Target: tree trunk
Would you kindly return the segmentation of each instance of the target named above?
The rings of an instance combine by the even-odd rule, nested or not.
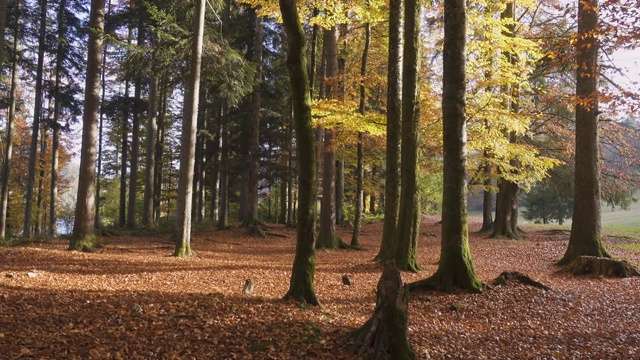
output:
[[[482,169],[484,173],[485,179],[483,183],[484,187],[483,192],[483,203],[482,210],[483,208],[482,216],[483,220],[481,228],[479,231],[480,233],[491,231],[493,228],[494,221],[493,218],[493,193],[488,189],[491,187],[492,183],[491,175],[492,167],[490,164],[486,164]],[[491,156],[485,149],[484,154],[485,159]]]
[[[571,231],[568,248],[559,264],[568,264],[578,257],[583,256],[610,257],[602,244],[601,223],[601,206],[599,136],[598,121],[598,106],[599,100],[597,84],[599,74],[598,69],[598,4],[597,0],[579,1],[578,14],[578,35],[576,43],[577,76],[576,91],[575,177],[574,196],[574,202]]]
[[[96,149],[100,100],[100,83],[102,52],[102,33],[104,29],[104,0],[92,0],[91,5],[89,25],[90,30],[89,34],[87,64],[87,74],[86,78],[81,153],[78,188],[73,235],[70,242],[70,249],[75,250],[85,246],[90,247],[95,244],[95,175]]]
[[[467,191],[466,140],[466,98],[466,76],[465,72],[466,62],[466,0],[445,0],[444,5],[443,96],[442,100],[443,122],[443,145],[444,149],[442,223],[441,252],[438,269],[432,277],[408,285],[411,291],[426,287],[435,287],[450,292],[455,288],[461,288],[470,292],[482,292],[482,284],[476,276],[468,243],[467,205],[466,200]]]
[[[44,192],[45,165],[46,161],[44,157],[47,152],[48,143],[47,132],[46,126],[42,128],[42,134],[40,142],[40,154],[38,170],[39,169],[37,180],[38,179],[37,193],[36,198],[35,217],[36,221],[34,226],[35,234],[39,236],[43,234],[43,229],[44,223],[43,219],[44,215],[44,208],[43,204],[45,195]]]
[[[248,163],[247,205],[246,213],[243,219],[243,226],[251,228],[261,225],[258,218],[258,211],[259,199],[258,195],[259,177],[260,143],[261,100],[262,68],[262,52],[263,28],[261,16],[255,16],[255,34],[253,48],[252,61],[256,66],[255,83],[251,99],[251,114],[249,130]],[[261,233],[261,230],[256,228],[251,230]]]
[[[373,359],[389,360],[414,359],[415,355],[407,337],[408,309],[408,300],[409,294],[407,287],[403,285],[401,274],[392,260],[385,262],[384,269],[377,286],[376,295],[376,305],[373,316],[359,329],[351,335],[359,344],[358,358],[367,357]]]
[[[335,164],[334,131],[333,129],[324,129],[323,157],[322,194],[320,224],[319,232],[316,244],[317,248],[336,249],[343,246],[342,240],[336,235],[335,176]],[[338,32],[335,26],[330,29],[324,30],[324,44],[325,50],[323,53],[325,60],[325,75],[323,80],[325,91],[325,99],[335,99],[339,86],[327,84],[328,80],[334,80],[338,73],[338,49],[337,42]]]
[[[354,223],[354,228],[350,245],[353,248],[360,248],[359,238],[363,214],[364,190],[364,162],[363,145],[364,133],[358,132],[357,155],[356,178],[356,201]],[[364,116],[366,112],[366,88],[364,79],[367,74],[367,68],[369,51],[371,40],[371,25],[367,22],[365,25],[365,39],[361,62],[360,74],[361,78],[360,86],[359,113]]]
[[[201,64],[202,57],[205,10],[205,0],[197,0],[193,24],[193,31],[194,35],[191,52],[190,73],[185,96],[184,113],[181,141],[179,186],[177,199],[178,203],[176,225],[177,240],[174,255],[180,257],[192,256],[191,244],[191,216],[193,193],[193,178],[195,158],[195,148],[198,112]]]
[[[157,93],[158,79],[152,76],[150,83],[149,96],[149,110],[147,122],[146,137],[145,180],[145,187],[143,205],[143,215],[142,220],[143,226],[148,227],[154,224],[155,218],[154,200],[156,191],[155,186],[155,164],[156,160],[155,155],[157,119]]]
[[[127,210],[126,202],[127,198],[126,194],[127,184],[126,182],[127,176],[128,148],[128,129],[129,107],[129,80],[125,79],[125,88],[124,93],[125,103],[123,109],[121,136],[121,158],[120,181],[119,216],[119,227],[123,228],[126,224],[126,208]]]
[[[214,121],[211,121],[209,126],[214,128],[209,130],[213,133],[213,138],[210,139],[207,149],[210,153],[209,161],[211,162],[209,181],[210,192],[211,196],[210,201],[210,209],[209,218],[212,223],[215,223],[218,219],[218,209],[220,185],[220,148],[221,132],[222,112],[223,106],[220,101],[220,105],[216,104],[217,108],[215,116],[213,116]]]
[[[47,0],[40,0],[40,18],[38,48],[38,56],[36,72],[36,80],[33,119],[31,144],[30,146],[28,175],[26,184],[25,209],[23,236],[27,238],[31,236],[32,227],[33,205],[32,201],[36,175],[38,141],[38,137],[40,129],[40,119],[42,115],[43,89],[43,77],[46,29],[47,17]]]
[[[13,141],[13,133],[15,125],[15,116],[17,99],[18,53],[18,42],[20,30],[20,26],[16,25],[14,32],[13,47],[13,52],[14,56],[12,60],[10,100],[10,104],[7,122],[6,138],[6,142],[2,172],[2,186],[0,212],[0,239],[6,238],[6,226],[9,188]],[[18,2],[19,18],[21,14],[21,2]]]
[[[204,194],[205,174],[204,170],[205,164],[205,136],[199,135],[201,131],[205,129],[207,114],[206,100],[208,93],[206,89],[206,84],[200,88],[200,99],[198,115],[196,135],[196,144],[194,170],[193,189],[192,212],[195,222],[200,223],[204,221]]]
[[[344,160],[338,159],[335,163],[336,168],[335,185],[336,222],[337,225],[343,225],[345,221],[344,206],[345,188],[344,171]]]
[[[296,133],[296,143],[298,148],[299,186],[299,197],[296,248],[289,289],[284,298],[291,298],[297,301],[313,305],[320,305],[314,291],[315,255],[314,233],[315,225],[316,169],[314,141],[314,136],[311,124],[311,101],[308,76],[305,57],[306,50],[305,39],[305,34],[300,21],[294,0],[279,0],[283,21],[283,25],[288,36],[288,51],[287,66],[289,70],[291,82],[291,92]]]
[[[104,111],[103,106],[100,106],[99,119],[98,142],[97,165],[96,188],[96,201],[95,221],[94,228],[100,228],[101,224],[100,206],[101,204],[101,186],[102,166],[103,144],[103,133]],[[105,82],[106,64],[108,49],[108,44],[104,44],[102,57],[101,80],[101,104],[105,104],[106,89]],[[110,17],[111,5],[111,0],[109,0],[107,4],[107,9],[106,18]]]
[[[400,207],[397,228],[397,236],[395,246],[395,258],[397,267],[401,270],[408,271],[418,271],[420,267],[417,262],[417,245],[419,234],[419,222],[420,218],[419,199],[417,188],[418,156],[419,133],[418,126],[420,117],[418,77],[420,70],[420,46],[421,0],[406,0],[404,13],[405,17],[403,62],[402,111],[401,177],[402,187],[400,195]]]
[[[228,177],[229,171],[228,167],[229,157],[229,141],[228,126],[226,116],[226,110],[223,109],[221,119],[221,146],[220,169],[220,179],[219,206],[217,227],[221,229],[228,229],[228,212],[229,194],[228,183],[229,185]]]
[[[389,0],[389,45],[387,81],[388,85],[387,94],[386,157],[384,222],[381,246],[374,260],[386,260],[394,258],[393,250],[395,246],[396,232],[399,209],[400,177],[399,165],[400,157],[401,115],[402,106],[401,97],[401,86],[402,81],[401,74],[401,40],[402,36],[401,29],[402,0]]]
[[[564,271],[569,272],[574,275],[593,275],[603,277],[627,277],[640,276],[640,274],[632,265],[625,261],[618,261],[606,257],[584,256],[579,256],[566,266]]]
[[[166,125],[165,116],[167,109],[167,95],[169,88],[168,82],[166,76],[164,76],[162,82],[160,94],[160,102],[158,118],[158,128],[156,136],[155,158],[154,171],[155,178],[154,181],[155,194],[154,199],[155,219],[159,220],[161,217],[161,203],[163,172],[163,161],[165,141],[165,129]]]

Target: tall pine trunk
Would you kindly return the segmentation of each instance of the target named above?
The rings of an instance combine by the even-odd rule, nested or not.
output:
[[[20,30],[19,21],[17,21],[13,36],[13,54],[11,76],[10,103],[7,122],[5,147],[4,152],[4,159],[2,171],[2,185],[0,211],[0,239],[4,239],[6,235],[6,226],[9,188],[13,141],[12,142],[15,123],[15,118],[17,97],[18,65],[18,42]],[[21,2],[18,2],[18,14],[17,18],[19,19],[21,15]]]
[[[27,238],[31,236],[33,211],[33,192],[35,183],[38,152],[38,137],[40,129],[40,119],[42,115],[43,89],[43,77],[46,29],[47,17],[47,0],[40,0],[40,18],[38,48],[38,56],[36,72],[36,78],[32,133],[29,157],[29,162],[28,175],[26,184],[25,207],[23,234]]]
[[[192,255],[191,244],[191,230],[193,179],[198,111],[201,64],[202,57],[205,10],[205,0],[197,0],[193,24],[193,34],[190,65],[190,73],[187,85],[184,103],[184,114],[181,140],[180,163],[180,171],[177,201],[178,202],[176,228],[177,238],[174,256],[183,257]]]
[[[143,213],[142,222],[144,226],[151,226],[155,221],[154,199],[156,190],[155,185],[155,165],[156,159],[155,155],[156,139],[157,115],[157,92],[158,82],[157,78],[152,77],[150,82],[149,97],[149,110],[147,122],[146,137],[145,180],[145,186],[143,206]]]
[[[90,28],[88,46],[86,83],[85,88],[85,98],[83,119],[82,142],[77,199],[73,233],[70,243],[70,249],[79,249],[85,246],[89,247],[95,244],[95,181],[96,145],[97,141],[99,109],[100,105],[100,82],[103,40],[101,35],[104,29],[104,0],[91,0],[91,6],[89,28]]]

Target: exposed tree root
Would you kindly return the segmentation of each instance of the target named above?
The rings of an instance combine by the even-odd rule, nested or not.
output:
[[[623,260],[616,260],[606,257],[584,256],[580,256],[565,267],[562,271],[568,272],[574,275],[592,275],[606,277],[627,277],[640,276],[640,273],[629,263]]]
[[[407,335],[408,303],[408,292],[407,287],[403,285],[399,270],[395,267],[394,260],[385,262],[384,270],[377,286],[376,307],[372,316],[362,327],[351,334],[359,346],[356,350],[359,358],[365,357],[375,359],[395,359],[402,360],[415,358],[415,354],[411,348]]]
[[[496,286],[500,285],[504,285],[510,282],[515,281],[520,282],[520,283],[549,291],[551,288],[539,282],[534,280],[528,276],[522,273],[514,271],[510,272],[505,271],[500,274],[497,278],[492,281],[492,285]]]

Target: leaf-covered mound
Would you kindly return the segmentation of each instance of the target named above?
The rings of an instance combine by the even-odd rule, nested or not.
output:
[[[365,250],[320,251],[317,255],[316,292],[324,307],[314,308],[280,300],[287,290],[295,243],[294,229],[275,227],[269,231],[288,236],[246,237],[246,229],[216,230],[196,234],[193,247],[198,256],[187,259],[171,258],[173,248],[168,237],[117,237],[107,239],[108,245],[94,253],[68,252],[64,241],[18,248],[0,248],[0,358],[139,359],[353,359],[353,345],[343,340],[371,316],[375,305],[375,288],[381,273],[381,265],[370,261],[376,255],[382,224],[365,225],[361,239]],[[513,282],[475,295],[460,294],[416,293],[410,294],[408,336],[418,358],[640,358],[640,278],[616,279],[570,276],[553,266],[566,249],[569,234],[540,232],[530,229],[522,241],[486,239],[472,232],[471,247],[477,274],[487,283],[506,270],[520,272],[550,287],[550,291]],[[433,274],[439,254],[440,230],[435,218],[425,218],[421,228],[419,262],[426,269],[417,274],[402,274],[405,283]],[[639,266],[640,255],[609,245],[610,253]],[[253,279],[254,291],[244,295],[242,288],[247,278]],[[343,285],[342,276],[347,275],[353,284]]]

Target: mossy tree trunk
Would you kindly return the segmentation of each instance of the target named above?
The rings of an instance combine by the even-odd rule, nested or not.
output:
[[[458,287],[471,292],[481,292],[482,286],[475,273],[468,243],[467,205],[466,127],[465,100],[466,84],[465,66],[466,6],[466,0],[444,0],[444,24],[445,34],[444,38],[443,97],[442,101],[443,117],[443,144],[444,150],[442,224],[441,254],[438,269],[432,277],[408,285],[410,290],[425,288],[438,288],[449,292]]]
[[[402,133],[401,156],[401,181],[400,206],[394,248],[394,256],[398,269],[406,271],[418,271],[420,267],[416,255],[420,221],[419,196],[417,186],[419,129],[418,128],[420,117],[418,76],[420,72],[420,42],[421,0],[407,0],[405,4],[403,65],[402,76]]]
[[[189,81],[185,92],[184,107],[184,115],[181,138],[180,169],[178,188],[178,199],[176,226],[177,239],[174,255],[178,257],[187,257],[193,254],[190,244],[191,240],[192,207],[193,195],[193,182],[195,162],[196,136],[198,113],[199,95],[201,66],[203,43],[205,8],[205,0],[196,0],[196,13],[194,14],[193,29],[194,34],[191,52]]]
[[[359,329],[351,335],[359,344],[358,358],[365,357],[375,359],[392,359],[396,360],[415,359],[415,354],[411,347],[407,337],[408,309],[408,289],[403,285],[400,273],[392,259],[385,263],[383,272],[377,286],[376,297],[376,306],[373,316]]]
[[[315,204],[317,184],[316,179],[316,162],[314,140],[314,134],[311,123],[311,103],[309,81],[305,57],[306,53],[305,34],[299,18],[295,0],[279,0],[280,9],[282,14],[283,25],[287,34],[288,48],[287,66],[289,70],[295,129],[298,151],[298,161],[299,177],[296,250],[292,270],[289,289],[284,298],[291,298],[297,301],[313,305],[320,305],[314,290],[315,256],[315,245],[314,236],[316,211]]]
[[[380,249],[374,260],[385,260],[393,258],[392,250],[394,246],[399,207],[400,179],[399,165],[400,159],[401,113],[401,55],[401,26],[402,0],[389,0],[389,44],[387,84],[386,143],[386,155],[384,218],[383,232]]]
[[[79,179],[73,233],[70,242],[69,249],[74,250],[95,245],[95,213],[96,209],[95,182],[96,147],[97,143],[100,97],[100,80],[102,60],[102,48],[103,40],[101,35],[104,29],[104,0],[91,0],[89,27],[89,34],[85,91],[81,153],[79,173]]]
[[[598,91],[597,87],[598,75],[598,29],[598,0],[579,1],[578,14],[578,35],[576,43],[577,76],[576,91],[575,180],[574,193],[574,202],[571,231],[568,248],[559,264],[568,264],[580,256],[609,257],[602,243],[601,224],[601,211],[600,166],[598,116]]]

